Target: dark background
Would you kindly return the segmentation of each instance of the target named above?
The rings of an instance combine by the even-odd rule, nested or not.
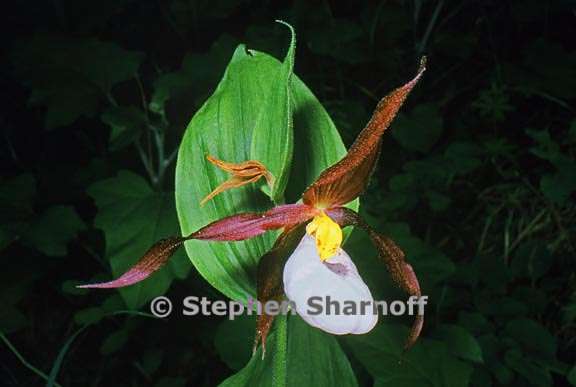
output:
[[[249,357],[252,321],[222,328],[217,318],[175,320],[167,323],[132,315],[109,315],[126,307],[116,292],[80,291],[72,286],[85,280],[110,277],[105,248],[108,235],[93,223],[99,211],[87,188],[126,169],[143,176],[155,191],[172,192],[174,164],[147,172],[139,156],[157,157],[146,125],[153,123],[164,135],[167,155],[177,147],[188,121],[215,88],[237,43],[283,58],[288,43],[286,29],[273,21],[282,18],[297,29],[296,71],[330,113],[348,147],[362,128],[379,98],[412,77],[421,54],[428,55],[428,70],[385,139],[380,163],[362,203],[364,213],[374,226],[393,236],[406,251],[425,257],[415,266],[431,302],[424,338],[457,331],[465,349],[453,353],[473,369],[468,384],[478,386],[575,385],[576,300],[575,252],[576,128],[576,1],[302,1],[290,2],[214,0],[90,1],[51,0],[3,4],[0,93],[0,162],[2,173],[0,192],[0,330],[0,384],[10,386],[38,386],[45,382],[18,359],[17,353],[47,375],[55,363],[62,365],[57,379],[61,385],[213,386],[232,374]],[[189,294],[221,298],[192,268],[185,280],[175,280],[167,294],[175,298]],[[353,339],[343,342],[361,385],[371,385],[373,378],[355,354]],[[384,270],[358,263],[372,289],[386,288]],[[355,234],[348,244],[365,255],[374,255]],[[91,324],[67,347],[65,342],[85,324]]]

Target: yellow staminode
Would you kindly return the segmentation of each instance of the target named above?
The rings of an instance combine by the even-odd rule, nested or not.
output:
[[[335,255],[342,242],[343,237],[341,227],[322,211],[319,215],[315,216],[313,220],[308,224],[306,229],[307,233],[315,237],[317,250],[322,262]]]

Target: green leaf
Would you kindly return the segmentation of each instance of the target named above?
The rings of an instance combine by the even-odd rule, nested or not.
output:
[[[556,173],[543,176],[540,181],[540,188],[544,195],[550,200],[561,205],[567,202],[574,191],[576,191],[576,163],[572,163],[570,167],[563,168]]]
[[[524,86],[532,88],[538,91],[544,91],[558,98],[569,99],[573,98],[576,94],[576,69],[571,65],[576,59],[576,53],[573,51],[566,51],[562,45],[556,42],[541,38],[531,42],[531,44],[523,51],[526,55],[525,62],[533,73],[521,80]]]
[[[155,192],[142,177],[127,171],[120,171],[116,177],[100,181],[92,185],[87,189],[89,194],[95,201],[98,208],[98,213],[95,220],[95,225],[104,231],[106,242],[106,258],[110,263],[113,277],[117,277],[122,274],[138,260],[154,243],[163,238],[178,234],[178,229],[172,193]],[[174,278],[185,278],[190,268],[181,251],[177,252],[171,260],[150,279],[126,288],[118,289],[129,308],[139,308],[151,299],[166,292]]]
[[[423,386],[446,387],[468,386],[472,367],[452,356],[444,344],[440,342],[421,338],[409,351],[403,353],[404,340],[407,336],[408,328],[397,325],[379,324],[369,334],[348,337],[347,341],[358,359],[376,380],[376,386],[388,386],[419,387]]]
[[[529,241],[520,245],[513,257],[511,262],[510,269],[512,275],[517,278],[529,278],[534,281],[537,280],[546,274],[550,269],[554,262],[554,257],[544,243],[536,240],[537,241]]]
[[[298,316],[289,317],[287,356],[287,386],[307,386],[311,385],[318,386],[357,386],[356,378],[348,360],[335,337],[320,330],[310,326]]]
[[[175,377],[162,377],[158,382],[154,384],[154,387],[184,387],[188,384],[185,378]]]
[[[522,376],[533,386],[544,387],[552,385],[552,378],[548,369],[523,356],[522,352],[518,350],[508,350],[504,356],[505,364]]]
[[[409,114],[404,113],[400,113],[392,125],[392,134],[397,141],[406,149],[414,151],[425,152],[429,151],[434,144],[438,141],[443,131],[443,119],[435,104],[420,104],[413,109]]]
[[[284,192],[288,180],[292,158],[294,136],[293,132],[292,103],[290,99],[290,93],[294,62],[295,48],[295,31],[288,23],[280,22],[290,28],[291,34],[291,40],[287,54],[281,66],[272,74],[267,79],[269,87],[264,90],[264,103],[255,124],[252,134],[251,148],[250,152],[251,158],[262,162],[272,174],[275,180],[271,192],[265,191],[275,203],[283,202]],[[274,134],[270,133],[273,127]]]
[[[104,356],[106,356],[116,352],[122,348],[126,344],[129,339],[129,332],[125,329],[119,329],[110,334],[102,343],[100,347],[100,353]]]
[[[33,199],[36,192],[36,183],[33,175],[29,174],[22,174],[7,180],[3,180],[0,185],[0,250],[4,248],[20,236],[33,216]]]
[[[467,312],[463,311],[458,314],[458,323],[463,326],[469,331],[476,336],[490,332],[494,330],[494,328],[490,322],[483,314],[475,312]]]
[[[425,193],[430,207],[433,211],[440,212],[446,210],[449,206],[451,202],[451,198],[444,194],[433,190],[429,190]]]
[[[28,173],[5,180],[3,180],[0,186],[0,201],[1,205],[0,209],[0,213],[2,220],[9,218],[19,218],[31,215],[32,209],[31,203],[36,193],[36,183],[33,175]]]
[[[92,39],[87,42],[82,42],[83,47],[80,52],[80,69],[91,81],[96,83],[103,91],[109,91],[112,87],[118,83],[132,79],[136,76],[141,63],[144,59],[144,55],[138,52],[128,51],[119,46],[114,43],[100,41]]]
[[[287,344],[282,352],[277,342],[278,338],[278,321],[268,340],[266,357],[261,360],[261,347],[242,370],[224,381],[220,386],[225,387],[236,386],[319,386],[358,386],[355,376],[348,360],[334,337],[308,325],[297,315],[288,316],[287,337]],[[285,361],[281,368],[285,367],[285,378],[279,378],[277,360]],[[283,319],[287,317],[277,317]]]
[[[245,46],[238,46],[216,91],[191,120],[180,146],[176,171],[176,202],[182,234],[186,235],[215,220],[237,213],[249,211],[264,211],[272,205],[254,184],[222,193],[200,208],[199,201],[229,177],[206,161],[206,153],[230,162],[240,162],[256,157],[251,151],[252,134],[262,108],[266,104],[265,92],[282,66],[278,61],[266,54],[254,51],[246,51]],[[290,177],[288,191],[291,198],[299,197],[304,188],[311,183],[321,171],[344,156],[346,152],[338,133],[326,112],[319,102],[298,78],[294,76],[292,83],[295,143],[294,160],[305,163],[307,172]],[[271,247],[276,235],[272,232],[250,240],[230,243],[197,241],[189,241],[184,244],[189,257],[202,276],[214,287],[232,299],[244,301],[249,297],[255,297],[255,274],[257,262]],[[280,126],[274,124],[265,135],[272,138]]]
[[[337,61],[352,64],[361,63],[369,58],[367,47],[362,45],[363,31],[360,25],[356,23],[346,19],[331,18],[330,23],[327,24],[326,28],[315,28],[310,35],[308,46],[312,52],[322,55],[330,56]]]
[[[142,356],[141,364],[147,375],[153,375],[160,367],[162,363],[164,356],[165,351],[162,349],[148,349]]]
[[[124,308],[125,304],[122,297],[118,294],[112,294],[104,300],[101,306],[105,313],[113,313]]]
[[[506,325],[506,333],[513,338],[527,351],[533,354],[538,355],[546,359],[554,359],[556,354],[557,348],[556,339],[544,326],[533,320],[526,318],[519,318],[511,321]]]
[[[81,117],[93,117],[97,110],[99,105],[99,101],[101,97],[96,87],[88,81],[81,75],[74,72],[67,78],[60,79],[59,70],[45,82],[34,87],[29,101],[32,106],[46,106],[45,121],[45,126],[48,130],[69,125],[73,123]]]
[[[68,242],[75,238],[79,232],[86,228],[85,224],[79,217],[73,207],[69,206],[54,206],[49,208],[38,216],[38,217],[30,226],[26,232],[22,237],[24,243],[39,250],[49,256],[62,256],[67,254],[67,246]]]
[[[0,332],[7,334],[15,332],[29,325],[27,317],[15,306],[2,304],[4,305],[0,311]]]
[[[467,360],[478,363],[483,363],[482,351],[480,346],[475,338],[465,329],[459,326],[453,325],[440,325],[434,332],[433,336],[444,342],[453,354]]]
[[[419,254],[415,254],[411,259],[412,264],[416,273],[418,273],[423,282],[430,284],[434,284],[444,280],[455,272],[455,265],[448,257],[438,250],[432,247],[428,247],[427,249]],[[400,242],[402,248],[405,245]],[[405,250],[409,250],[410,246],[409,247]]]
[[[471,104],[471,107],[478,111],[480,115],[493,121],[498,122],[503,121],[506,117],[508,113],[513,111],[514,107],[510,103],[510,94],[506,87],[498,83],[493,81],[490,87],[479,91],[478,96]]]
[[[42,104],[46,105],[45,125],[46,129],[52,129],[67,126],[72,124],[81,117],[93,117],[97,110],[99,105],[99,96],[94,90],[87,88],[80,87],[76,88],[73,84],[66,85],[62,84],[58,91],[53,91],[50,95],[34,94],[34,98],[31,102],[34,104]]]
[[[74,320],[76,324],[81,325],[87,325],[96,323],[100,321],[105,315],[104,310],[99,307],[93,307],[89,308],[80,310],[74,314]]]
[[[149,105],[150,110],[165,116],[167,107],[175,103],[190,109],[190,99],[193,98],[193,103],[201,103],[208,95],[208,91],[215,86],[225,68],[230,56],[238,44],[237,39],[223,33],[212,45],[209,52],[204,54],[194,53],[187,54],[183,60],[181,68],[176,71],[163,74],[154,81],[154,88]],[[169,117],[171,123],[178,117]]]
[[[85,295],[89,292],[88,289],[86,289],[78,288],[77,285],[81,285],[80,281],[74,280],[67,280],[62,283],[61,289],[63,293],[73,295]]]
[[[571,143],[572,144],[576,143],[576,119],[573,119],[568,130],[568,133],[566,141],[567,143]]]
[[[182,93],[186,90],[192,87],[192,80],[187,77],[185,73],[181,72],[173,72],[169,73],[163,74],[154,81],[154,91],[151,97],[151,101],[149,104],[149,110],[158,114],[165,114],[165,105],[170,99]]]
[[[117,150],[129,145],[139,137],[142,129],[146,122],[144,114],[140,109],[132,106],[128,107],[112,107],[106,110],[101,116],[102,121],[111,128],[109,139],[109,146],[111,151]]]
[[[52,128],[70,124],[81,116],[93,116],[101,99],[107,96],[114,85],[135,77],[143,57],[141,53],[127,51],[114,43],[104,42],[94,39],[84,39],[53,36],[39,36],[22,43],[13,54],[13,61],[17,74],[33,91],[31,99],[32,104],[46,106],[46,128]]]
[[[232,370],[240,370],[247,364],[250,359],[251,352],[254,339],[254,329],[256,326],[256,321],[255,316],[243,315],[234,320],[227,320],[222,322],[218,327],[215,334],[214,343],[220,357]]]
[[[567,378],[568,382],[573,386],[576,386],[576,364],[575,366],[571,368],[571,369],[568,373]]]
[[[506,350],[504,343],[495,335],[492,332],[478,337],[478,340],[481,346],[486,366],[494,376],[500,385],[510,385],[514,377],[514,373],[502,363],[502,354]]]
[[[471,172],[479,166],[481,165],[481,160],[477,157],[481,154],[482,150],[478,145],[470,142],[454,142],[449,144],[444,154],[447,166],[452,173],[459,174],[466,174]]]

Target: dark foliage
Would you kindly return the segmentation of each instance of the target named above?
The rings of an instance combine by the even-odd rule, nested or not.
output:
[[[371,335],[339,339],[361,385],[394,386],[576,386],[576,113],[576,1],[546,1],[318,1],[270,2],[243,0],[91,1],[16,2],[3,11],[1,99],[0,269],[0,385],[41,386],[53,371],[62,386],[214,386],[243,367],[250,355],[255,320],[227,321],[221,317],[174,318],[163,322],[139,315],[152,297],[165,293],[176,300],[190,294],[224,300],[192,267],[182,251],[158,277],[135,292],[89,291],[73,287],[83,280],[103,281],[158,239],[179,233],[173,197],[175,152],[189,120],[215,88],[238,42],[281,58],[287,47],[286,30],[272,21],[283,18],[296,28],[298,40],[295,71],[325,105],[348,147],[364,125],[379,98],[412,77],[421,55],[428,55],[428,70],[384,141],[381,159],[367,193],[362,198],[362,212],[374,228],[386,231],[404,249],[420,279],[423,293],[430,297],[422,341],[399,363],[404,328],[400,318],[388,317]],[[354,232],[347,245],[376,298],[403,297],[390,282],[365,234]]]

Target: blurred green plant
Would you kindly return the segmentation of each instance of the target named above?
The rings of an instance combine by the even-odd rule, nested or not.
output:
[[[430,59],[429,80],[414,96],[383,145],[382,160],[363,202],[363,215],[398,241],[420,274],[423,293],[431,297],[423,340],[405,355],[396,350],[405,330],[401,319],[389,317],[368,336],[338,340],[308,328],[297,319],[288,319],[286,329],[300,333],[288,339],[290,384],[350,382],[361,385],[444,386],[575,386],[576,279],[574,272],[576,221],[575,191],[576,119],[574,113],[576,55],[570,41],[571,2],[514,1],[510,2],[363,2],[353,5],[299,1],[289,6],[243,1],[201,1],[125,2],[54,2],[54,18],[25,9],[15,20],[33,20],[35,25],[21,33],[10,56],[14,72],[28,92],[29,106],[18,119],[2,114],[2,154],[8,173],[0,184],[0,246],[3,255],[0,324],[7,361],[0,372],[9,385],[31,385],[48,376],[68,338],[84,325],[98,322],[98,327],[77,337],[68,348],[56,374],[60,385],[151,385],[155,386],[214,385],[226,380],[229,385],[268,380],[277,364],[271,355],[264,363],[249,358],[253,321],[235,322],[195,319],[165,323],[107,315],[115,311],[142,306],[154,295],[166,292],[173,297],[192,294],[223,298],[192,269],[187,281],[178,281],[190,271],[183,254],[152,282],[133,292],[95,294],[74,288],[78,278],[106,279],[136,259],[153,239],[177,232],[172,169],[178,145],[191,115],[210,97],[240,40],[259,54],[241,59],[278,63],[261,52],[283,56],[285,33],[269,22],[280,15],[298,28],[300,43],[296,70],[334,120],[333,124],[323,109],[309,116],[305,109],[293,111],[295,150],[324,140],[315,133],[329,133],[326,158],[293,157],[292,166],[302,180],[289,182],[285,200],[293,200],[318,171],[305,166],[331,162],[344,152],[336,128],[347,146],[354,139],[379,96],[408,73],[406,69],[424,51]],[[375,260],[376,253],[361,234],[352,232],[345,249],[364,258],[356,264],[377,299],[401,298]],[[306,87],[292,96],[296,105],[320,105]],[[319,366],[321,361],[338,363],[336,374]],[[9,97],[23,105],[20,89]],[[20,137],[35,138],[34,145]]]

